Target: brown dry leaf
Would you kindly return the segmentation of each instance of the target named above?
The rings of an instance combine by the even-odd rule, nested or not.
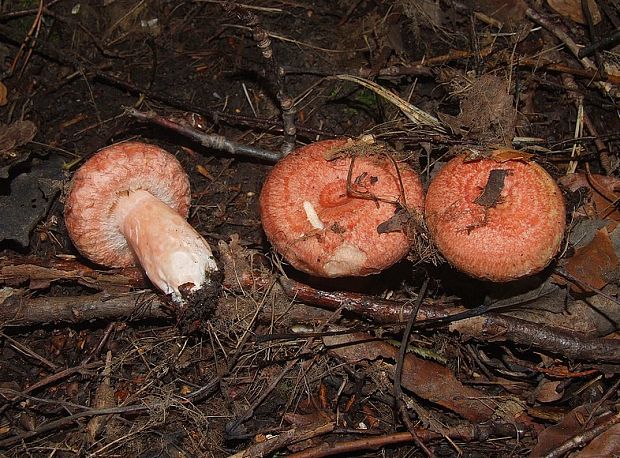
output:
[[[106,355],[106,364],[103,371],[103,378],[95,393],[95,397],[92,408],[103,409],[116,406],[114,389],[111,386],[110,376],[111,370],[112,355],[109,350]],[[86,428],[90,442],[94,442],[104,428],[109,416],[95,416],[89,420]]]
[[[593,408],[593,405],[583,405],[574,409],[565,415],[563,419],[557,424],[549,427],[540,433],[538,437],[538,442],[531,452],[530,457],[533,458],[545,456],[570,438],[582,432],[584,426],[588,419]],[[606,420],[609,416],[604,416],[596,419],[588,426],[591,427]],[[605,456],[614,456],[612,455],[602,455]]]
[[[434,362],[425,360],[408,353],[404,360],[402,376],[402,386],[406,389],[425,399],[440,405],[459,414],[465,419],[476,422],[488,420],[493,413],[493,409],[486,403],[484,394],[476,389],[463,385],[447,367]],[[340,358],[352,363],[380,358],[394,360],[398,357],[399,348],[383,341],[378,341],[370,335],[361,333],[350,333],[352,334],[324,336],[323,341],[327,347]],[[391,378],[394,374],[388,374]]]
[[[516,160],[525,162],[529,162],[534,155],[526,152],[513,150],[509,149],[499,149],[494,151],[491,157],[494,160],[501,163],[513,160]]]
[[[561,381],[555,381],[543,380],[538,388],[536,396],[536,400],[542,403],[547,403],[554,402],[562,398],[563,394],[563,389],[558,393],[557,388],[561,385]]]
[[[329,411],[323,410],[315,410],[314,412],[303,414],[295,413],[291,412],[287,412],[283,414],[283,419],[290,424],[294,426],[301,427],[307,426],[312,424],[316,424],[327,421],[331,421],[335,419],[334,413]]]
[[[594,174],[574,173],[562,177],[559,181],[565,187],[574,192],[581,188],[586,188],[589,190],[590,200],[582,205],[582,210],[585,215],[592,218],[605,219],[620,221],[620,212],[615,207],[614,203],[620,199],[620,179],[614,177]]]
[[[503,23],[509,25],[509,29],[512,29],[525,21],[525,12],[528,7],[527,3],[523,0],[475,0],[470,3],[472,8],[502,22]]]
[[[8,102],[7,95],[8,97],[8,90],[6,86],[1,82],[0,83],[0,106],[5,106]]]
[[[616,424],[595,438],[584,448],[573,457],[577,458],[587,458],[610,457],[620,456],[620,424]]]
[[[35,124],[30,121],[27,120],[23,121],[16,121],[11,124],[0,124],[0,156],[9,152],[14,148],[30,142],[35,136],[37,129]]]
[[[584,16],[581,4],[581,0],[547,0],[549,7],[559,14],[560,14],[580,24],[586,24],[587,22]],[[589,8],[594,24],[598,24],[602,19],[601,13],[597,5],[595,0],[588,0]]]
[[[592,241],[587,245],[576,250],[574,255],[568,259],[566,266],[566,270],[586,286],[589,286],[596,289],[601,289],[617,277],[620,264],[607,230],[604,228],[597,231]],[[572,287],[578,291],[584,292],[587,290],[578,284]]]

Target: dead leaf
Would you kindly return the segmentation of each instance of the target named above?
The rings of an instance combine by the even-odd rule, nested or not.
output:
[[[493,413],[493,409],[485,402],[484,394],[476,389],[463,385],[454,375],[450,369],[438,363],[419,358],[409,352],[404,359],[402,378],[402,386],[406,389],[425,399],[440,405],[457,413],[467,420],[478,422],[488,420]],[[324,336],[323,340],[326,346],[340,358],[352,363],[367,360],[371,361],[379,358],[396,360],[399,352],[398,348],[384,341],[379,341],[370,335],[361,333]],[[388,374],[391,378],[394,374]]]
[[[525,12],[528,7],[527,3],[523,0],[476,0],[470,3],[476,11],[480,11],[493,18],[500,21],[505,24],[509,25],[509,31],[516,28],[525,21]]]
[[[391,217],[387,220],[377,226],[377,231],[379,234],[395,232],[400,232],[404,231],[407,226],[407,224],[411,218],[411,214],[405,211],[398,211]]]
[[[549,7],[559,14],[568,18],[580,24],[588,24],[584,16],[581,4],[581,0],[547,0]],[[602,18],[601,13],[597,5],[595,0],[588,0],[589,9],[594,24],[598,24]]]
[[[518,151],[510,149],[497,149],[492,154],[490,158],[498,162],[505,162],[515,160],[526,162],[529,162],[534,155],[527,153],[523,151]]]
[[[562,381],[555,381],[543,380],[539,386],[537,392],[536,396],[536,400],[542,403],[547,403],[554,402],[562,398],[563,394],[563,390],[557,391],[557,388],[561,385]]]
[[[30,233],[47,213],[54,200],[55,196],[61,191],[63,174],[62,169],[63,159],[58,156],[53,156],[43,161],[34,161],[29,173],[23,173],[15,177],[11,182],[9,195],[0,195],[0,208],[2,208],[2,216],[0,220],[0,240],[13,240],[25,247],[29,245]]]
[[[0,83],[0,106],[4,106],[8,103],[7,94],[8,96],[8,91],[6,86],[1,82]]]
[[[31,141],[34,137],[37,131],[36,125],[30,121],[26,120],[24,121],[17,121],[11,124],[0,124],[0,155],[6,154],[16,147],[23,145]]]
[[[618,276],[618,270],[620,266],[620,261],[617,256],[607,230],[604,228],[597,231],[592,241],[587,245],[582,248],[577,249],[572,257],[568,259],[566,266],[566,270],[573,276],[585,285],[573,285],[573,289],[577,291],[584,292],[588,290],[583,286],[587,286],[597,289],[601,289],[607,285],[610,281],[615,280]]]

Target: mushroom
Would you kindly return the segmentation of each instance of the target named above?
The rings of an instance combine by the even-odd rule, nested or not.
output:
[[[510,150],[496,150],[487,158],[470,160],[462,155],[449,161],[432,180],[426,196],[425,211],[427,227],[438,249],[450,264],[471,276],[498,282],[508,281],[539,272],[547,266],[559,250],[565,229],[565,208],[562,193],[553,178],[539,165],[529,160],[528,155]]]
[[[322,277],[364,276],[377,273],[402,259],[409,252],[409,240],[402,227],[410,213],[420,215],[423,209],[423,190],[418,176],[406,163],[392,161],[385,152],[378,153],[379,145],[366,145],[372,154],[359,153],[364,149],[364,144],[359,142],[349,149],[352,140],[338,139],[318,142],[299,148],[276,164],[266,179],[260,197],[260,209],[263,228],[272,245],[295,268],[312,275]]]
[[[181,306],[184,302],[184,296],[200,289],[208,282],[210,273],[218,269],[208,244],[186,220],[191,200],[189,180],[181,165],[173,155],[156,146],[135,142],[127,142],[112,145],[102,149],[90,158],[74,175],[65,205],[65,220],[69,235],[77,249],[86,257],[96,263],[110,267],[125,267],[139,264],[153,284],[167,294],[171,294],[174,301]]]

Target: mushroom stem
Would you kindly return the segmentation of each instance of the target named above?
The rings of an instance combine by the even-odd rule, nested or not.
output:
[[[191,283],[189,290],[193,291],[201,288],[207,279],[207,272],[217,271],[217,267],[209,245],[181,215],[147,191],[143,190],[128,191],[120,196],[113,209],[113,213],[119,228],[134,252],[149,279],[166,294],[172,294],[174,301],[182,301],[182,296],[179,290],[181,286]]]

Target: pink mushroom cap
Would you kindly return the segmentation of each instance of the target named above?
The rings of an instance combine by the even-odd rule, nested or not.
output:
[[[208,272],[218,270],[209,245],[186,221],[191,199],[189,179],[182,166],[173,155],[156,146],[135,142],[128,142],[111,145],[99,151],[88,160],[74,175],[65,205],[65,222],[69,235],[77,249],[86,257],[99,264],[111,267],[141,265],[152,282],[166,293],[179,294],[180,285],[193,284],[192,291],[203,286]]]
[[[498,282],[508,281],[539,272],[547,266],[558,252],[564,235],[565,223],[565,206],[561,191],[555,181],[540,165],[520,157],[518,152],[498,150],[489,158],[467,161],[463,155],[449,161],[432,180],[426,196],[425,211],[427,227],[437,247],[447,261],[458,269],[472,276]],[[485,206],[477,202],[487,186],[492,170],[506,170],[500,194]],[[501,157],[510,159],[494,160]]]
[[[119,198],[125,191],[146,190],[170,207],[184,218],[188,215],[191,199],[189,178],[176,158],[165,150],[153,145],[135,142],[113,144],[100,150],[81,166],[74,175],[69,193],[65,205],[65,221],[70,236],[77,249],[86,257],[99,264],[111,267],[125,267],[139,264],[124,236],[118,229],[118,223],[110,216]]]
[[[350,181],[355,192],[376,197],[380,200],[348,195],[346,185],[351,163],[351,156],[328,160],[329,155],[337,148],[346,145],[349,140],[339,139],[318,142],[298,149],[277,163],[268,176],[261,192],[260,203],[262,225],[268,238],[277,251],[295,268],[312,275],[323,277],[364,276],[380,272],[403,258],[409,251],[409,240],[403,231],[379,233],[377,228],[394,216],[399,204],[403,206],[403,195],[409,210],[421,214],[424,198],[419,177],[411,167],[401,161],[396,164],[384,155],[360,155],[355,158]]]

